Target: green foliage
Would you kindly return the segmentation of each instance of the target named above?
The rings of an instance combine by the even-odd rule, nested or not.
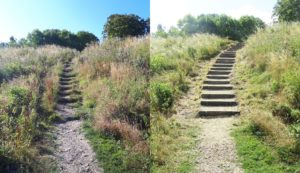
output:
[[[149,158],[144,155],[132,153],[125,149],[119,141],[110,136],[108,136],[96,131],[90,126],[90,122],[86,122],[84,125],[84,129],[86,133],[86,136],[90,141],[94,150],[96,153],[97,159],[101,161],[101,165],[98,165],[103,168],[105,172],[110,173],[134,173],[147,172],[148,169],[147,166],[149,163]]]
[[[278,20],[281,22],[287,21],[288,22],[296,21],[300,21],[300,1],[298,0],[278,0],[276,6],[275,4],[273,15],[278,17]]]
[[[130,36],[139,36],[148,34],[150,30],[149,25],[150,19],[145,20],[140,17],[136,15],[130,14],[129,15],[113,14],[108,17],[107,20],[106,24],[104,25],[104,29],[103,33],[104,37],[118,37],[122,38]]]
[[[264,28],[265,26],[264,22],[260,19],[252,16],[242,16],[238,21],[228,16],[224,15],[210,14],[206,15],[202,14],[202,15],[195,17],[188,15],[183,18],[184,19],[179,20],[178,24],[179,30],[186,34],[191,35],[197,33],[204,33],[215,34],[223,37],[227,37],[234,40],[241,40],[247,38],[251,34],[257,31],[258,28]]]
[[[53,44],[61,46],[68,47],[76,49],[80,51],[84,49],[88,43],[98,42],[98,38],[93,34],[88,32],[83,31],[79,31],[76,35],[66,30],[50,29],[44,30],[43,32],[39,30],[36,29],[29,33],[27,37],[27,44],[34,46],[38,46],[50,44]]]
[[[275,152],[273,148],[260,140],[260,138],[253,135],[252,131],[250,126],[245,126],[235,130],[233,134],[237,147],[237,151],[243,166],[245,173],[253,173],[251,172],[259,173],[269,173],[276,172],[280,173],[293,172],[297,172],[300,168],[298,163],[291,164],[282,161],[281,156]],[[293,156],[289,154],[284,158],[287,160]],[[277,149],[277,151],[279,150],[281,149]]]
[[[152,74],[157,73],[159,73],[165,70],[175,70],[177,67],[177,65],[173,62],[165,57],[161,55],[158,55],[151,57],[150,62],[150,70]]]
[[[166,111],[172,107],[174,100],[173,92],[171,87],[169,85],[160,83],[151,83],[151,104],[152,108],[156,109],[163,112]]]

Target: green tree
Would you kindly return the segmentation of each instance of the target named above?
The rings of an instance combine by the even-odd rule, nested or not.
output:
[[[39,46],[44,44],[45,43],[44,40],[44,35],[40,30],[36,29],[34,30],[30,33],[27,35],[27,39],[30,45],[35,46]]]
[[[166,38],[168,35],[165,30],[161,24],[160,23],[157,27],[157,30],[154,35],[160,37]]]
[[[81,31],[76,34],[79,41],[79,49],[82,50],[83,50],[86,45],[90,43],[97,42],[100,40],[93,34],[85,31]]]
[[[129,15],[114,14],[109,16],[105,25],[104,26],[103,36],[106,37],[118,37],[123,38],[129,36],[138,36],[142,35],[147,34],[147,22],[139,16],[131,14]]]
[[[274,16],[278,17],[278,19],[280,22],[285,21],[289,22],[292,21],[300,21],[300,0],[278,0],[278,1],[274,8],[273,15]]]
[[[239,22],[241,26],[241,32],[244,37],[245,38],[250,35],[257,31],[258,28],[265,28],[266,25],[265,24],[260,18],[257,18],[253,16],[242,16],[241,18],[240,16]]]
[[[17,42],[15,38],[12,36],[8,39],[10,40],[8,44],[10,48],[11,47],[16,47],[17,46]]]
[[[178,26],[184,33],[188,34],[192,34],[200,32],[199,29],[199,25],[196,18],[191,15],[186,15],[184,18],[178,21]]]

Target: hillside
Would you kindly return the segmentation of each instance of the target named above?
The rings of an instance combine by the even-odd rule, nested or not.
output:
[[[282,23],[269,27],[264,30],[260,30],[246,41],[244,47],[238,53],[238,64],[236,67],[237,74],[234,82],[238,85],[238,95],[241,108],[241,116],[242,122],[239,128],[233,134],[236,140],[239,155],[246,172],[294,172],[300,169],[299,157],[300,159],[299,126],[300,117],[299,110],[300,82],[299,77],[300,71],[299,60],[300,54],[299,50],[300,44],[300,27],[299,23]]]

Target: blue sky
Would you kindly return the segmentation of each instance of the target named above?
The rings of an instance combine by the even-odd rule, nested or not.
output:
[[[158,24],[162,24],[167,30],[171,26],[176,26],[178,20],[188,14],[195,15],[214,13],[219,14],[226,14],[233,17],[238,19],[241,15],[252,15],[260,18],[268,24],[272,22],[272,12],[277,0],[151,0],[151,32],[155,31]]]
[[[136,14],[143,18],[148,18],[150,15],[150,4],[149,0],[0,0],[0,42],[4,41],[8,41],[10,36],[13,36],[19,39],[25,36],[34,29],[38,29],[42,30],[47,29],[66,29],[72,32],[76,32],[82,30],[92,32],[98,37],[102,36],[103,25],[104,25],[108,16],[115,13],[122,14]]]

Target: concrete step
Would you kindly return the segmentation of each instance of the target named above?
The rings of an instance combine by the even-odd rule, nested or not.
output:
[[[230,84],[230,81],[228,80],[206,80],[202,83],[205,84],[217,85],[222,84]]]
[[[217,58],[216,63],[231,64],[235,63],[235,60],[222,59],[218,59]]]
[[[237,115],[241,112],[238,111],[238,106],[201,106],[200,109],[199,114],[197,115],[202,116],[226,116]]]
[[[235,94],[203,94],[202,93],[201,98],[208,99],[226,99],[235,98]]]
[[[232,99],[221,99],[217,100],[201,100],[200,104],[203,106],[236,106],[238,105],[236,101]]]
[[[216,70],[223,71],[223,70],[227,71],[231,71],[232,69],[232,67],[226,67],[228,68],[224,67],[213,67],[209,69],[212,70]]]
[[[231,77],[228,75],[207,75],[207,79],[228,79]]]
[[[233,66],[233,64],[226,64],[220,63],[216,63],[212,66],[215,67],[221,67],[232,68]]]
[[[233,88],[233,86],[231,85],[203,85],[202,88],[204,90],[232,90]]]
[[[226,52],[222,53],[218,56],[221,57],[234,57],[237,55],[234,53],[229,53]]]
[[[228,75],[232,72],[230,71],[222,71],[210,70],[208,73],[208,75]]]

